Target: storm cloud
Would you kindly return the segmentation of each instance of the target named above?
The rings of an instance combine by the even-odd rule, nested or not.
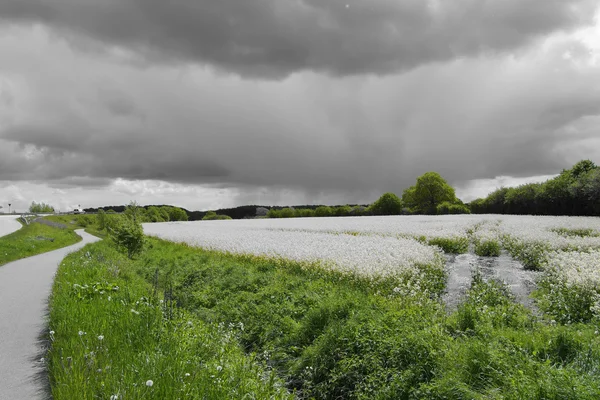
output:
[[[400,193],[425,171],[438,171],[454,185],[475,190],[469,182],[495,179],[502,184],[515,177],[550,176],[584,158],[600,160],[600,56],[600,25],[589,26],[594,16],[593,2],[581,1],[329,1],[178,1],[130,0],[95,2],[88,0],[7,0],[0,2],[0,180],[16,194],[15,182],[41,183],[70,193],[79,188],[99,198],[103,188],[135,198],[136,193],[149,201],[162,193],[165,201],[187,196],[184,205],[197,210],[195,196],[212,199],[205,207],[261,203],[362,203],[372,201],[384,191]]]
[[[553,32],[573,29],[592,22],[597,1],[591,0],[518,0],[489,1],[471,0],[223,0],[103,0],[3,0],[0,4],[0,18],[10,22],[42,23],[54,27],[75,42],[80,42],[83,36],[107,46],[118,46],[131,51],[150,63],[177,64],[183,62],[205,64],[243,75],[281,78],[295,72],[308,71],[324,72],[335,75],[360,74],[388,74],[432,62],[442,62],[460,57],[499,53],[522,47]]]

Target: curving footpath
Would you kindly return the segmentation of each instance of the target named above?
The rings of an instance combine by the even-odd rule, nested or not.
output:
[[[44,350],[38,336],[46,328],[47,302],[58,265],[68,253],[78,250],[86,244],[101,240],[78,229],[76,233],[84,239],[80,242],[71,246],[10,263],[0,267],[0,399],[23,400],[41,399],[48,396],[44,365],[39,359]]]
[[[0,215],[0,237],[10,234],[20,229],[22,226],[17,220],[18,216],[14,215]]]

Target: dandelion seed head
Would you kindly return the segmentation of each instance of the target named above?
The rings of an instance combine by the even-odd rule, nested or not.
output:
[[[153,382],[152,380],[147,380],[146,382],[146,386],[148,387],[152,387],[154,383]]]

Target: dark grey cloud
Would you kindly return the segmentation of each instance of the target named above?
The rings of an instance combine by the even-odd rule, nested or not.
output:
[[[40,28],[8,28],[8,35],[0,35],[0,76],[11,95],[10,105],[0,105],[0,181],[47,182],[54,187],[73,188],[116,187],[132,198],[137,193],[171,193],[200,198],[181,189],[198,185],[225,192],[213,205],[232,197],[238,203],[369,202],[386,190],[400,193],[425,171],[438,171],[452,183],[505,175],[522,176],[553,174],[583,158],[600,159],[597,127],[600,123],[600,70],[577,40],[557,35],[540,46],[531,46],[517,54],[469,58],[425,65],[395,75],[332,77],[311,72],[296,73],[280,81],[249,80],[196,67],[164,67],[141,68],[96,54],[80,53]]]
[[[370,73],[384,74],[407,69],[427,63],[483,54],[491,54],[518,48],[552,32],[572,29],[592,22],[597,0],[512,0],[492,1],[470,0],[444,1],[438,0],[173,0],[1,0],[0,5],[0,18],[10,23],[39,22],[54,27],[76,42],[82,35],[110,46],[120,46],[133,51],[150,62],[173,63],[203,63],[244,75],[268,77],[282,77],[298,71],[320,71],[338,75]]]

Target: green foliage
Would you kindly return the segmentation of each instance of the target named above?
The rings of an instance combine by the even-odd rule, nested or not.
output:
[[[176,207],[164,207],[162,208],[166,208],[166,209],[168,213],[169,221],[188,221],[188,214],[183,209]]]
[[[38,203],[34,202],[32,202],[29,208],[29,212],[34,213],[54,213],[55,211],[54,207],[48,204],[42,202]]]
[[[136,400],[193,399],[217,400],[243,398],[266,399],[291,399],[282,382],[262,361],[251,355],[245,355],[235,338],[243,327],[205,322],[192,313],[174,307],[169,291],[162,292],[135,273],[135,265],[104,243],[100,242],[68,256],[59,267],[51,296],[49,332],[46,337],[51,344],[50,352],[46,357],[53,398],[57,400],[111,398]]]
[[[454,189],[436,172],[427,172],[418,178],[415,186],[410,187],[404,191],[402,198],[403,203],[408,207],[415,212],[427,214],[435,214],[437,211],[437,206],[445,201],[453,204],[457,202]]]
[[[495,240],[480,240],[475,242],[475,247],[474,251],[478,256],[491,257],[498,257],[501,252],[501,246],[499,242]]]
[[[0,238],[0,266],[9,262],[39,254],[65,247],[77,243],[82,238],[71,230],[53,227],[39,223],[32,223],[23,227],[19,230]]]
[[[449,238],[443,237],[428,239],[428,244],[433,246],[437,246],[441,248],[445,253],[454,254],[463,254],[468,252],[469,244],[469,239],[466,237],[455,237]]]
[[[318,217],[329,217],[333,215],[333,213],[331,207],[327,206],[319,206],[315,211],[315,216]]]
[[[336,216],[342,216],[340,217],[349,216],[351,213],[352,209],[351,207],[347,205],[342,205],[344,206],[335,207],[333,211],[333,214]]]
[[[507,287],[496,282],[484,282],[477,273],[462,305],[449,316],[439,302],[415,291],[414,282],[394,279],[375,281],[325,270],[309,265],[257,257],[228,255],[151,239],[147,251],[136,260],[127,260],[101,242],[69,257],[59,270],[52,298],[50,327],[53,331],[49,367],[54,399],[109,397],[117,392],[125,399],[188,398],[192,399],[249,398],[283,398],[283,384],[300,399],[557,399],[561,398],[596,399],[600,397],[600,344],[595,333],[596,325],[553,326],[541,323],[513,299]],[[155,382],[151,389],[143,383],[150,378]],[[424,282],[438,279],[427,274]]]
[[[558,273],[552,268],[547,268],[538,283],[538,287],[534,295],[537,300],[538,307],[556,321],[562,324],[580,323],[578,322],[588,323],[594,320],[599,311],[600,303],[600,289],[593,284],[574,285],[569,283],[563,274]]]
[[[208,211],[204,217],[203,216],[202,220],[231,220],[232,218],[226,215],[220,215],[213,211]]]
[[[120,218],[115,225],[109,232],[111,239],[117,248],[118,249],[126,253],[130,259],[140,254],[143,250],[145,242],[145,238],[141,224],[134,219],[135,211],[128,214],[132,217]]]
[[[560,175],[541,184],[527,184],[512,188],[501,188],[489,194],[487,198],[474,201],[470,204],[472,212],[477,213],[539,214],[546,215],[600,215],[600,168],[589,160],[583,160],[574,165],[571,169],[562,171]]]
[[[551,250],[548,244],[541,242],[528,242],[520,241],[509,235],[503,236],[503,247],[508,250],[512,257],[520,261],[523,265],[525,269],[532,270],[540,270],[543,264],[547,261],[547,253]]]
[[[384,194],[368,208],[375,215],[397,215],[401,214],[402,210],[402,202],[396,194],[388,192]]]
[[[463,204],[454,204],[446,201],[439,204],[436,208],[436,212],[438,215],[455,214],[470,214],[471,212],[469,208]]]
[[[107,218],[108,218],[104,210],[103,209],[99,209],[96,216],[96,222],[98,226],[98,228],[102,231],[106,230],[107,226]]]

